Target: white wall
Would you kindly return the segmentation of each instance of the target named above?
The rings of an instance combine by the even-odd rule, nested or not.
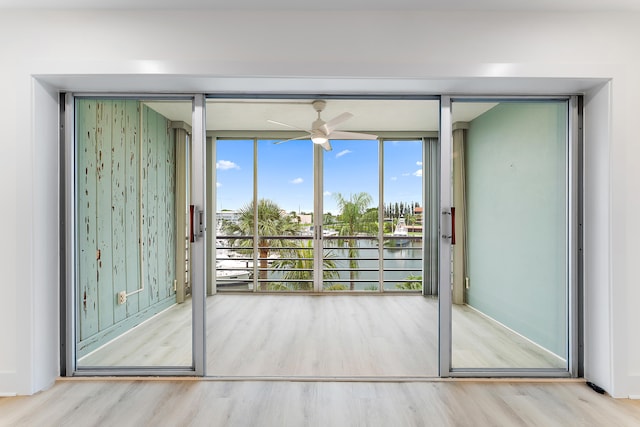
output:
[[[584,155],[584,187],[590,190],[585,192],[584,199],[585,246],[587,249],[584,254],[584,281],[589,284],[589,292],[585,292],[584,310],[586,314],[583,327],[591,333],[585,335],[585,376],[607,390],[611,390],[612,383],[611,298],[611,265],[609,257],[611,246],[610,214],[611,160],[609,146],[605,144],[591,143],[585,144]],[[599,118],[608,117],[611,95],[611,83],[593,89],[586,94],[584,101],[584,120],[588,125],[585,130],[585,139],[589,141],[606,141],[610,139],[611,128],[610,121]],[[602,256],[608,257],[602,263]]]
[[[55,373],[60,364],[57,355],[59,351],[58,334],[51,330],[59,324],[58,308],[56,302],[59,298],[59,285],[55,279],[59,274],[59,260],[57,256],[59,249],[59,210],[55,207],[58,203],[59,187],[59,165],[55,161],[58,157],[58,127],[59,119],[52,112],[58,110],[58,93],[47,85],[33,79],[32,98],[33,114],[31,114],[33,140],[37,148],[31,151],[31,161],[32,169],[26,169],[36,177],[32,191],[32,220],[30,245],[31,265],[29,269],[31,276],[29,281],[32,285],[20,299],[20,303],[32,301],[24,305],[25,314],[29,315],[24,324],[31,324],[31,350],[32,358],[24,361],[31,364],[32,373],[30,386],[36,391],[52,385],[51,371]],[[20,328],[17,333],[23,333]]]
[[[0,393],[32,393],[54,382],[58,356],[49,339],[57,336],[57,269],[56,234],[51,229],[57,210],[53,197],[58,185],[51,181],[58,163],[50,148],[58,134],[53,127],[57,113],[49,91],[33,83],[32,75],[62,89],[121,90],[161,89],[165,91],[216,90],[276,92],[404,92],[543,93],[591,91],[587,111],[594,149],[587,151],[587,164],[597,174],[587,181],[587,234],[589,261],[597,264],[587,272],[588,309],[598,314],[587,323],[588,333],[587,375],[618,397],[640,394],[640,341],[632,326],[640,324],[640,311],[634,307],[640,295],[633,273],[640,255],[640,224],[636,221],[640,194],[630,183],[640,182],[640,170],[634,163],[640,154],[640,144],[636,144],[633,113],[640,90],[636,79],[640,72],[636,43],[640,39],[639,14],[595,14],[371,12],[264,13],[238,12],[5,11],[0,16],[1,59],[0,107],[3,135],[0,147],[3,211],[0,225],[3,297],[0,301]],[[605,79],[612,79],[610,94],[594,88]],[[317,31],[309,19],[321,22]]]

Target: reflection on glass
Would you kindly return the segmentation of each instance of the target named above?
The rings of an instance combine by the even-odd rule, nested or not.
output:
[[[114,367],[191,366],[191,309],[188,272],[183,258],[188,251],[185,221],[188,203],[187,132],[181,128],[174,128],[169,113],[177,106],[183,106],[190,112],[191,103],[114,99],[83,98],[76,102],[76,213],[77,217],[76,354],[78,367]]]
[[[454,120],[453,187],[457,241],[453,247],[452,368],[567,368],[567,188],[567,104],[563,102],[534,102],[486,104],[456,102],[452,108]]]

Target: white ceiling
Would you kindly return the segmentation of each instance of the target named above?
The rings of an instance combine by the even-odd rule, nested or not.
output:
[[[326,10],[445,10],[504,11],[640,11],[640,1],[636,0],[320,0],[170,0],[0,0],[0,8],[82,9],[199,9],[222,10],[294,10],[303,11]]]
[[[434,131],[439,130],[439,102],[435,100],[355,100],[332,99],[327,101],[326,108],[321,114],[322,119],[326,121],[344,112],[350,112],[355,116],[338,126],[340,131],[385,132],[411,131],[415,132]],[[311,105],[312,99],[290,99],[230,100],[224,99],[216,100],[210,99],[207,103],[207,131],[291,131],[292,129],[267,122],[272,120],[288,124],[301,129],[309,129],[318,115]],[[191,123],[192,108],[190,102],[157,102],[145,102],[150,107],[171,120]],[[470,121],[495,105],[491,103],[456,103],[454,111],[455,121]]]

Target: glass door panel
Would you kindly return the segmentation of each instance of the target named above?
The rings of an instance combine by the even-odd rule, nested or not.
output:
[[[177,111],[185,112],[189,121],[192,108],[192,101],[146,101],[142,99],[126,99],[76,98],[75,110],[76,254],[77,259],[75,292],[76,328],[76,361],[78,369],[98,367],[192,367],[192,311],[190,285],[188,217],[189,209],[189,127],[178,123]]]
[[[423,238],[423,168],[430,165],[423,165],[423,139],[416,140],[384,140],[384,155],[384,245],[383,258],[385,291],[422,291],[423,275]]]
[[[323,211],[322,234],[324,245],[323,257],[324,271],[322,290],[327,291],[376,291],[380,289],[378,234],[379,228],[378,202],[379,198],[379,142],[375,140],[336,140],[331,142],[333,150],[324,153],[323,164]]]
[[[437,200],[425,203],[425,194],[437,196],[437,152],[438,100],[361,100],[329,99],[324,110],[318,112],[313,99],[240,99],[212,98],[207,101],[209,136],[212,142],[208,167],[215,165],[215,179],[208,180],[216,206],[216,270],[217,294],[207,299],[207,375],[318,377],[353,376],[437,376],[437,359],[437,268],[424,267],[437,261],[437,245],[424,246],[420,227],[425,220],[425,239],[437,240]],[[309,139],[316,120],[334,120],[339,137],[330,140],[331,151]],[[222,270],[251,271],[245,285],[235,278],[227,285],[221,276]],[[342,132],[380,134],[376,140],[346,140]],[[393,295],[388,298],[362,297],[364,292],[379,293],[387,290],[410,292],[414,295]],[[289,344],[298,330],[313,331],[296,340],[298,351],[291,353]],[[325,292],[326,298],[281,295],[285,293]],[[423,268],[428,276],[428,299],[421,296]],[[408,228],[406,236],[393,233],[401,217]],[[255,293],[250,297],[220,293],[238,290]],[[338,357],[324,353],[323,348],[341,348]],[[361,364],[363,353],[378,362]],[[424,179],[422,161],[432,166],[424,169],[429,177]],[[409,281],[411,289],[396,287]],[[244,263],[233,269],[229,261]],[[413,242],[405,247],[404,238]],[[390,228],[385,231],[385,217]]]
[[[451,369],[568,369],[568,349],[568,103],[564,101],[545,101],[478,103],[461,101],[452,103],[453,133],[453,197],[455,230],[452,247],[452,332]]]
[[[312,291],[314,287],[313,263],[314,251],[312,234],[313,230],[314,189],[313,144],[308,138],[284,142],[280,140],[258,140],[257,164],[258,164],[257,213],[257,282],[258,290],[271,292],[284,291]]]
[[[218,138],[215,142],[216,162],[215,160],[216,180],[209,185],[215,185],[216,204],[215,265],[215,284],[217,292],[234,291],[252,291],[254,287],[254,250],[253,207],[254,185],[254,139],[230,139]]]

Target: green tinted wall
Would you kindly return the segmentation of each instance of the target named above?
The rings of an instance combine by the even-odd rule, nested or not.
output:
[[[105,343],[175,302],[173,287],[175,276],[175,152],[174,131],[169,128],[167,119],[135,100],[110,100],[78,99],[76,107],[77,268],[77,348],[79,357]],[[118,304],[118,293],[125,291],[129,294],[124,304]]]
[[[468,274],[470,286],[466,296],[468,304],[563,358],[567,358],[567,212],[566,171],[567,155],[567,106],[565,102],[543,103],[502,103],[470,122],[466,147],[466,178],[468,217]]]

